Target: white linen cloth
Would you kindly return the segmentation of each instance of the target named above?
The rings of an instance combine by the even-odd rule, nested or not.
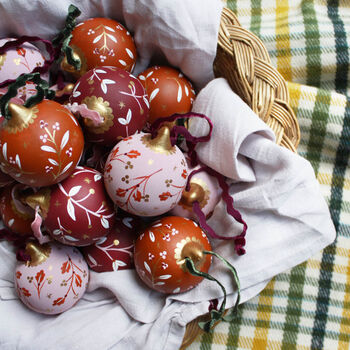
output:
[[[224,79],[215,79],[202,89],[195,101],[194,110],[210,117],[214,125],[213,136],[210,142],[197,148],[201,161],[230,178],[235,206],[248,224],[246,255],[237,257],[231,241],[212,241],[214,250],[229,260],[236,267],[241,283],[243,302],[258,294],[273,276],[304,261],[333,241],[336,235],[326,204],[320,193],[317,181],[309,163],[297,155],[274,144],[272,131],[232,92]],[[74,308],[58,316],[45,316],[30,311],[17,299],[13,286],[15,256],[9,243],[0,242],[0,346],[1,350],[26,349],[92,349],[179,349],[187,322],[208,311],[209,300],[222,297],[221,289],[213,282],[205,281],[189,292],[171,296],[162,295],[147,288],[139,280],[134,269],[107,273],[91,273],[88,291]],[[200,88],[213,78],[212,68],[222,5],[219,0],[167,1],[163,0],[93,1],[73,1],[83,11],[79,20],[92,16],[107,16],[124,21],[129,29],[134,33],[140,56],[140,67],[148,65],[153,53],[163,52],[170,63],[180,68]],[[4,37],[11,33],[35,35],[51,38],[62,25],[69,2],[11,0],[0,4],[0,32]],[[225,213],[224,204],[220,202],[209,222],[220,234],[238,233],[242,227]],[[233,306],[237,296],[232,277],[221,263],[214,259],[210,273],[223,283],[228,292],[227,307]],[[206,121],[192,120],[189,131],[198,136],[206,133]]]

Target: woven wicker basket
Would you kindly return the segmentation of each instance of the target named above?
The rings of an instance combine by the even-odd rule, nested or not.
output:
[[[300,129],[295,115],[289,104],[289,96],[286,82],[279,72],[272,65],[267,51],[261,40],[252,33],[241,26],[235,14],[229,8],[224,8],[222,13],[218,41],[217,54],[214,63],[214,72],[216,77],[222,77],[226,78],[233,91],[242,98],[261,119],[273,130],[276,136],[276,143],[295,152],[300,140]],[[192,343],[195,338],[202,332],[198,325],[198,321],[202,321],[208,317],[204,315],[188,324],[181,348],[183,350]]]

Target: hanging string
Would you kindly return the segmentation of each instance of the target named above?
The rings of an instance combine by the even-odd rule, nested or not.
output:
[[[190,191],[190,182],[192,177],[196,174],[203,171],[216,178],[222,191],[222,199],[225,200],[227,213],[231,216],[238,222],[242,224],[243,226],[242,232],[238,235],[234,236],[223,236],[219,235],[207,224],[205,215],[201,209],[198,202],[193,202],[193,212],[197,215],[200,225],[208,234],[214,238],[225,240],[233,240],[235,244],[235,250],[238,255],[242,255],[246,252],[244,248],[246,242],[245,237],[247,229],[247,225],[242,216],[238,210],[234,208],[233,203],[233,199],[229,192],[229,187],[224,176],[216,171],[207,166],[204,166],[196,170],[193,170],[189,175],[187,184],[186,191]]]
[[[172,122],[179,119],[200,118],[204,119],[208,122],[209,128],[208,134],[204,136],[198,137],[193,136],[187,129],[185,126],[179,125],[174,125],[171,129],[170,137],[172,145],[175,145],[180,134],[186,139],[187,152],[190,159],[190,163],[192,167],[196,166],[198,163],[198,158],[196,153],[195,148],[198,143],[205,142],[209,141],[212,133],[213,125],[210,119],[203,114],[190,112],[185,114],[174,114],[170,116],[158,119],[151,125],[150,130],[153,139],[156,135],[158,130],[162,124]]]
[[[80,70],[81,66],[81,60],[73,58],[73,49],[69,45],[70,41],[72,37],[72,32],[76,25],[76,19],[82,12],[75,6],[71,4],[68,9],[68,13],[66,19],[64,28],[57,35],[52,41],[53,46],[61,52],[66,55],[68,63],[73,66],[76,70]]]
[[[31,73],[37,73],[44,74],[48,72],[53,63],[57,56],[57,52],[50,41],[41,38],[36,36],[21,36],[20,38],[6,42],[3,46],[0,47],[0,55],[6,53],[9,49],[14,48],[19,48],[23,44],[29,42],[40,42],[44,44],[47,52],[49,54],[49,58],[45,60],[43,66],[38,66],[33,69]],[[0,88],[6,87],[17,80],[15,79],[9,79],[0,83]]]
[[[0,228],[0,241],[5,240],[12,243],[17,249],[16,254],[16,259],[19,261],[27,261],[31,260],[29,255],[25,253],[25,246],[28,241],[31,238],[23,236],[20,236],[12,232],[6,228],[2,228],[1,230]]]
[[[49,89],[49,85],[48,82],[42,79],[39,72],[35,73],[20,75],[11,85],[9,85],[8,90],[4,95],[0,97],[0,104],[1,114],[7,119],[11,119],[11,115],[8,108],[8,105],[11,99],[17,96],[19,88],[25,86],[26,82],[30,81],[36,84],[35,88],[37,91],[36,95],[30,97],[24,104],[25,107],[31,107],[41,102],[44,98],[51,99],[55,98],[55,92]]]
[[[219,309],[213,308],[209,311],[210,320],[203,322],[199,322],[199,325],[204,331],[209,332],[217,321],[224,319],[225,308],[226,306],[227,293],[225,287],[218,280],[208,273],[206,273],[196,269],[195,265],[192,259],[186,257],[185,259],[186,267],[191,274],[216,282],[219,285],[223,292],[224,297]],[[212,255],[220,259],[229,269],[232,272],[237,289],[238,295],[234,306],[233,308],[235,314],[240,300],[240,284],[238,276],[236,271],[234,267],[225,259],[218,254],[214,252],[210,251],[203,251],[203,253],[208,255]],[[230,316],[232,317],[233,312]]]

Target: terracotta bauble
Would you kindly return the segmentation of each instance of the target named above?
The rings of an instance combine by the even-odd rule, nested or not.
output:
[[[41,245],[31,242],[26,245],[26,254],[30,255],[30,261],[26,262],[18,262],[15,271],[14,282],[15,280],[15,288],[20,299],[27,307],[39,313],[53,315],[61,313],[69,309],[75,305],[83,295],[87,286],[89,276],[88,271],[88,267],[81,253],[75,248],[66,246],[56,243],[48,243]]]
[[[91,168],[78,166],[70,176],[55,186],[43,188],[37,192],[27,196],[23,199],[30,207],[35,208],[39,207],[39,212],[43,219],[44,226],[51,237],[60,242],[69,245],[80,246],[84,246],[92,244],[108,234],[112,230],[115,220],[115,213],[114,206],[104,189],[103,179],[102,174]]]
[[[0,167],[2,171],[8,174],[21,183],[36,187],[47,186],[57,183],[61,181],[72,173],[80,159],[84,145],[84,139],[82,131],[74,116],[64,107],[56,102],[48,100],[45,100],[30,108],[13,103],[9,103],[9,110],[11,114],[11,119],[2,123],[0,127]]]
[[[143,85],[149,98],[150,106],[150,113],[149,122],[153,123],[156,119],[169,116],[175,113],[182,114],[187,113],[191,111],[193,101],[195,97],[195,93],[189,80],[179,71],[171,67],[163,66],[154,66],[146,70],[137,76]]]
[[[88,141],[97,143],[107,146],[113,146],[122,138],[132,135],[136,132],[142,130],[148,117],[149,111],[149,106],[146,94],[142,85],[139,80],[129,73],[121,69],[114,67],[100,67],[89,71],[78,80],[75,85],[69,100],[70,104],[86,105],[89,110],[96,112],[102,117],[103,121],[97,125],[90,119],[86,118],[83,121],[85,131],[85,135]]]
[[[135,242],[134,259],[136,271],[140,277],[150,288],[163,293],[178,293],[187,291],[194,287],[202,281],[202,277],[195,276],[189,273],[186,267],[185,258],[189,258],[193,261],[196,268],[203,272],[208,272],[211,262],[211,256],[203,254],[203,251],[211,251],[211,246],[206,235],[195,222],[185,218],[173,216],[169,216],[157,221],[146,229]]]
[[[65,57],[61,65],[63,69],[77,76],[83,75],[90,69],[101,66],[112,66],[120,68],[130,72],[133,70],[137,56],[136,48],[132,37],[128,31],[121,24],[114,20],[106,18],[91,18],[79,24],[73,29],[71,38],[69,45],[73,50],[73,57],[78,58],[82,64],[78,72],[68,63]]]
[[[170,142],[170,132],[168,127],[162,127],[155,138],[151,139],[151,134],[145,133],[136,134],[119,142],[112,150],[107,159],[104,175],[105,186],[109,195],[116,204],[124,210],[130,213],[141,216],[156,216],[166,213],[176,205],[180,199],[183,191],[185,187],[188,174],[185,158],[182,152],[176,145],[172,146]]]
[[[38,48],[29,43],[25,43],[16,48],[11,48],[1,55],[0,56],[0,83],[10,79],[10,80],[14,80],[22,74],[30,74],[36,67],[40,67],[44,65],[45,59]],[[23,101],[36,94],[35,84],[28,82],[25,86],[19,88],[17,96],[23,98]],[[3,46],[6,42],[16,40],[13,38],[0,39],[0,46]],[[42,79],[48,80],[48,74],[43,74]]]
[[[193,203],[198,202],[200,208],[206,218],[209,218],[213,212],[221,197],[222,191],[216,178],[210,175],[206,171],[201,171],[192,176],[190,180],[190,186],[189,191],[184,191],[179,202],[171,211],[171,215],[186,217],[193,220],[199,220],[193,209]],[[202,163],[192,168],[188,158],[186,158],[189,170],[189,175],[193,171],[197,170],[202,167]]]
[[[102,238],[93,245],[81,248],[88,265],[91,269],[97,272],[101,272],[114,271],[134,268],[133,254],[134,248],[134,241],[137,237],[138,233],[138,228],[140,227],[141,223],[140,219],[134,216],[124,216],[123,218],[117,217],[115,226],[112,231],[106,237]]]
[[[15,183],[3,189],[0,198],[0,205],[1,219],[6,227],[10,229],[13,232],[18,234],[22,236],[32,236],[33,232],[31,228],[31,224],[34,219],[34,214],[35,214],[33,209],[22,204],[19,197],[21,190],[25,190],[27,186],[23,185],[24,184]]]

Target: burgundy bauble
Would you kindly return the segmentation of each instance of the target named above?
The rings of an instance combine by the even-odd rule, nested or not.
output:
[[[102,238],[93,245],[81,248],[88,265],[91,269],[97,272],[118,271],[116,270],[130,269],[134,267],[133,255],[134,247],[134,241],[137,237],[139,228],[141,223],[140,219],[134,216],[124,216],[123,218],[117,217],[115,226],[107,236]]]
[[[22,204],[19,199],[20,191],[25,189],[27,186],[17,183],[13,183],[15,184],[10,185],[3,189],[0,199],[0,207],[1,219],[6,227],[10,229],[13,232],[18,234],[22,236],[30,236],[34,234],[31,228],[31,224],[34,219],[34,211],[33,209]]]
[[[101,173],[91,168],[77,166],[72,175],[57,185],[47,188],[42,188],[36,193],[25,198],[26,203],[33,208],[39,206],[41,215],[44,221],[44,226],[50,235],[56,240],[67,245],[84,246],[92,244],[108,234],[113,228],[115,221],[115,213],[114,206],[105,191]]]
[[[190,274],[186,267],[185,258],[191,258],[196,268],[203,272],[208,272],[211,262],[211,257],[203,253],[203,251],[211,251],[211,246],[206,235],[195,222],[185,218],[173,216],[169,216],[157,221],[146,229],[135,242],[134,259],[136,271],[140,277],[150,288],[163,293],[175,293],[184,292],[191,289],[201,282],[203,278]]]
[[[80,78],[76,83],[69,100],[71,104],[82,104],[86,105],[88,109],[99,113],[103,119],[102,123],[95,125],[93,121],[86,118],[83,120],[86,139],[91,142],[97,142],[107,146],[113,146],[122,138],[132,135],[143,128],[148,117],[149,107],[147,96],[143,87],[139,80],[129,73],[121,69],[114,67],[100,67],[89,71]]]

